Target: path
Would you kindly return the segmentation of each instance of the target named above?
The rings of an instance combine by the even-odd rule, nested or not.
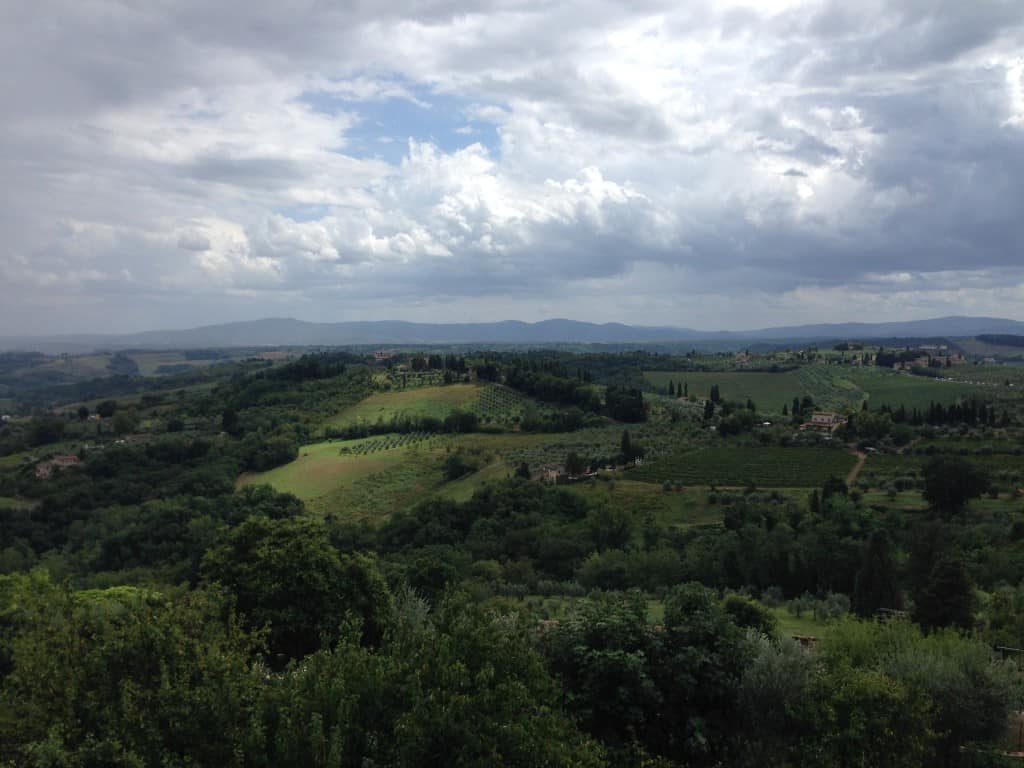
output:
[[[858,460],[854,467],[850,471],[847,476],[845,482],[848,488],[852,488],[863,467],[867,457],[866,453],[859,451],[852,447],[851,448],[851,453],[856,456]]]

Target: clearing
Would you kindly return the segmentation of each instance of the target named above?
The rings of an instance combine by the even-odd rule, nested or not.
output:
[[[472,410],[479,397],[481,387],[474,384],[453,384],[442,386],[432,386],[373,393],[358,403],[346,409],[328,421],[324,426],[341,428],[363,424],[387,423],[396,418],[432,418],[443,419],[456,410]]]

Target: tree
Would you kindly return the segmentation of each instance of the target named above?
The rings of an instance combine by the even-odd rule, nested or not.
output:
[[[321,647],[321,639],[334,637],[349,610],[363,619],[362,636],[367,643],[378,642],[382,636],[390,598],[389,592],[373,558],[361,555],[340,557],[331,544],[322,522],[303,517],[278,519],[251,517],[230,532],[223,543],[208,552],[202,561],[202,573],[207,581],[220,583],[235,596],[238,608],[253,629],[269,625],[268,648],[281,660],[301,658]]]
[[[972,464],[957,457],[949,456],[940,456],[932,459],[923,469],[924,483],[923,496],[933,511],[947,517],[962,512],[969,500],[979,497],[990,485],[989,478],[983,470]]]
[[[135,431],[138,427],[140,419],[134,410],[118,410],[113,419],[113,427],[116,434],[121,435],[127,434]]]
[[[945,555],[938,560],[922,590],[916,595],[915,618],[925,630],[951,626],[968,629],[974,621],[975,593],[962,559],[955,555]]]
[[[738,594],[730,594],[722,603],[724,611],[731,616],[733,620],[738,626],[750,628],[766,635],[773,635],[777,627],[777,618],[770,610],[751,598]]]
[[[172,601],[156,592],[130,587],[69,592],[31,577],[35,583],[11,602],[0,598],[0,616],[20,618],[16,636],[10,641],[12,669],[3,682],[4,727],[0,731],[0,754],[13,765],[120,766],[193,765],[237,765],[236,756],[245,749],[252,713],[251,705],[264,675],[251,661],[259,646],[259,638],[244,632],[221,597],[200,589]],[[6,582],[0,589],[8,598],[22,587]]]
[[[228,408],[222,412],[221,423],[221,429],[225,432],[233,435],[237,434],[239,426],[239,420],[237,412],[234,409]]]
[[[83,421],[89,418],[90,413],[88,407],[82,404],[77,410],[77,415],[79,419]]]
[[[108,418],[112,416],[117,409],[117,403],[113,400],[106,400],[99,403],[96,407],[97,414],[103,418]]]
[[[620,439],[620,452],[625,462],[631,461],[634,457],[634,451],[629,430],[624,430]]]
[[[852,605],[854,612],[863,617],[872,616],[879,608],[898,609],[903,606],[896,579],[896,569],[889,537],[885,531],[875,531],[864,545],[862,566],[856,575]]]
[[[713,401],[709,399],[705,403],[703,416],[704,420],[710,420],[714,415],[715,409],[715,405]]]
[[[573,476],[578,476],[584,473],[588,467],[587,462],[580,457],[576,451],[570,451],[567,456],[565,462],[565,470],[568,475]]]

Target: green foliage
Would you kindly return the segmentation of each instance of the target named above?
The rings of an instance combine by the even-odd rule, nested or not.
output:
[[[202,572],[206,580],[223,585],[235,597],[237,607],[250,627],[259,628],[269,624],[268,648],[275,662],[301,658],[330,642],[349,613],[361,618],[363,640],[369,644],[379,642],[384,630],[383,614],[388,610],[389,592],[374,560],[364,555],[339,556],[331,544],[325,526],[311,519],[251,517],[228,533],[223,543],[211,549],[203,559]]]
[[[947,516],[961,512],[969,500],[979,497],[988,487],[990,482],[985,472],[969,462],[952,457],[935,457],[923,468],[924,484],[923,496],[933,510]]]
[[[738,626],[751,629],[765,635],[773,635],[777,627],[777,619],[773,613],[756,601],[740,594],[731,594],[724,599],[722,606],[724,610]]]
[[[901,609],[902,600],[897,583],[897,576],[890,538],[885,531],[875,531],[865,544],[862,565],[856,576],[852,603],[854,611],[862,617],[869,617],[880,609]]]
[[[198,591],[172,602],[158,594],[129,588],[73,593],[38,579],[3,583],[3,614],[19,628],[9,645],[11,673],[3,678],[0,703],[0,753],[19,764],[152,766],[157,765],[240,765],[238,750],[246,742],[253,687],[262,676],[250,660],[260,641],[244,633],[216,595]]]

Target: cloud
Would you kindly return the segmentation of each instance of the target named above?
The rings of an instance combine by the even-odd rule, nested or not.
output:
[[[188,231],[181,234],[178,239],[178,247],[184,250],[202,252],[210,250],[211,246],[211,241],[206,237],[194,231]]]
[[[47,0],[15,9],[0,30],[0,65],[25,75],[0,81],[0,223],[6,235],[0,273],[13,300],[0,307],[0,321],[7,330],[127,329],[287,314],[316,319],[366,318],[471,319],[474,312],[532,319],[552,314],[643,323],[727,327],[859,317],[868,306],[877,318],[940,314],[960,306],[1024,317],[1019,243],[1024,241],[1024,62],[1024,10],[1018,2],[953,3],[801,1],[755,2],[519,3],[466,4],[463,0],[345,4],[202,3],[193,0],[136,8]]]

